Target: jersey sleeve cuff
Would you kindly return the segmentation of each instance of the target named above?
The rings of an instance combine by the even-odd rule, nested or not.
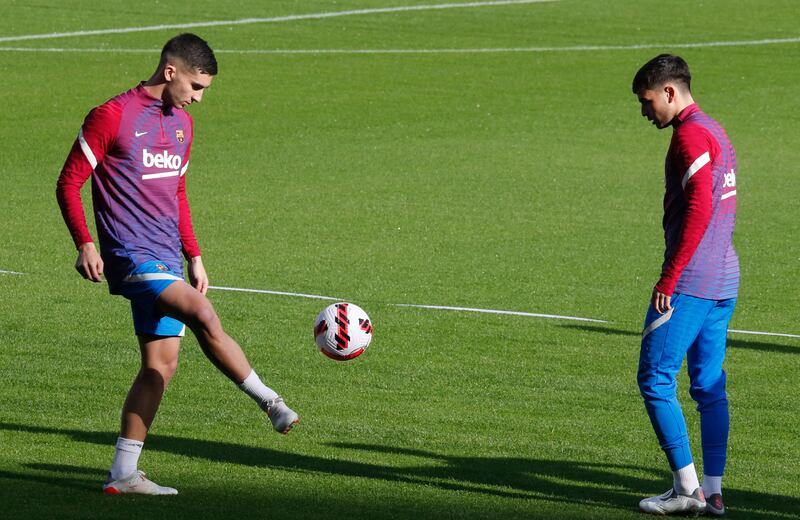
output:
[[[199,248],[195,248],[189,249],[183,248],[183,254],[185,258],[187,261],[193,258],[201,256],[201,252]]]
[[[665,295],[670,297],[673,295],[677,282],[666,278],[661,278],[654,288],[659,292]]]

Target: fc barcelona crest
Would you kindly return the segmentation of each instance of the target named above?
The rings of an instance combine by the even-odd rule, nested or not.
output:
[[[181,143],[183,143],[185,139],[184,132],[182,129],[177,129],[176,132],[176,136],[177,140]]]

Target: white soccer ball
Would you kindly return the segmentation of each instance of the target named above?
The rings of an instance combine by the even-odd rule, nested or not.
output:
[[[373,334],[373,328],[369,317],[363,309],[351,303],[341,302],[327,306],[316,318],[314,328],[315,341],[321,353],[334,360],[341,361],[353,359],[361,355],[369,347]]]

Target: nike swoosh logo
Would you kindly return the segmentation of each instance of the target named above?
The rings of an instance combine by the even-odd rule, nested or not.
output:
[[[135,137],[137,137],[137,138],[146,134],[150,132],[146,131],[144,132],[140,132],[136,131],[135,133]]]

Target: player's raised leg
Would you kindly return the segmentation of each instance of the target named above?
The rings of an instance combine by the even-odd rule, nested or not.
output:
[[[106,494],[140,494],[163,495],[178,494],[176,489],[159,486],[145,477],[144,473],[138,470],[138,461],[147,434],[156,414],[164,393],[177,367],[180,344],[180,337],[163,337],[143,334],[138,336],[141,355],[141,367],[129,391],[122,411],[120,435],[117,441],[115,453],[108,479],[103,488]]]
[[[219,318],[210,301],[200,292],[185,282],[180,281],[170,285],[161,294],[156,304],[158,309],[166,315],[182,321],[192,330],[205,354],[214,365],[226,376],[239,386],[239,388],[256,401],[267,414],[275,430],[281,433],[288,433],[299,420],[298,415],[286,405],[278,394],[262,382],[249,363],[239,344],[224,331]]]

